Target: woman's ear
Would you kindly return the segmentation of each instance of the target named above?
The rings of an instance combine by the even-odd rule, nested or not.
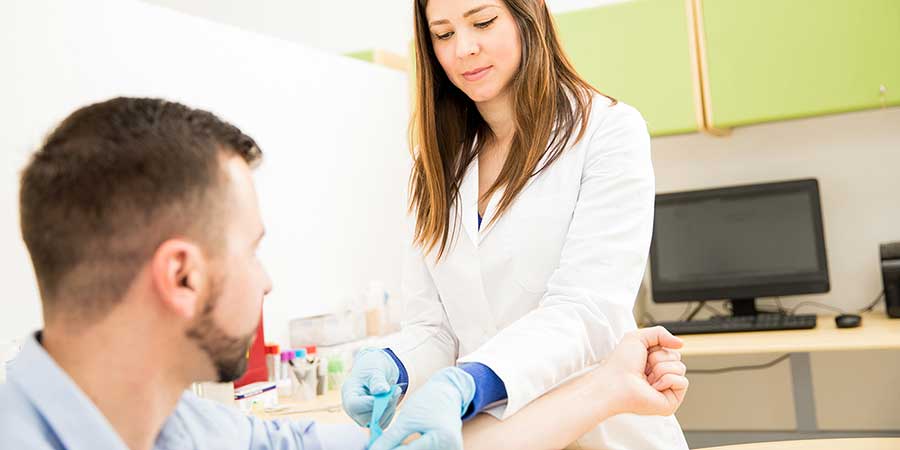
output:
[[[199,309],[202,298],[201,293],[207,265],[203,254],[195,244],[181,239],[172,239],[162,243],[157,249],[151,262],[151,278],[154,289],[163,308],[186,320],[191,320]]]

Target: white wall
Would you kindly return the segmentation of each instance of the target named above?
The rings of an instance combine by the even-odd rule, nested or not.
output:
[[[0,72],[0,260],[4,287],[0,302],[0,343],[41,326],[39,304],[29,260],[20,238],[17,211],[18,172],[46,132],[76,107],[118,95],[163,97],[210,110],[241,127],[258,141],[267,158],[256,174],[268,235],[259,253],[274,278],[275,289],[266,301],[266,336],[287,343],[286,319],[338,309],[339,301],[363,289],[369,279],[381,279],[392,293],[397,291],[408,155],[405,142],[408,108],[406,76],[402,73],[176,12],[134,0],[25,0],[0,5],[0,50],[4,70]]]
[[[242,0],[143,0],[193,15],[298,42],[332,52],[343,53],[376,48],[388,50],[405,56],[412,37],[412,14],[413,0],[347,0],[343,1],[323,0],[267,0],[263,2],[254,2]],[[549,8],[554,13],[620,2],[629,0],[546,0]]]
[[[143,0],[193,15],[298,42],[331,52],[342,53],[375,48],[387,49],[399,54],[405,54],[412,30],[412,0],[356,0],[342,1],[320,0],[268,0],[261,2],[233,0]]]

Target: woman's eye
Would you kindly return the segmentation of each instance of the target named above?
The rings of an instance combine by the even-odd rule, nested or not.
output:
[[[480,28],[485,28],[492,24],[497,18],[496,15],[495,17],[487,21],[476,23],[475,22],[475,27]]]
[[[452,36],[453,32],[447,32],[445,33],[439,34],[435,34],[435,37],[440,40],[444,40],[448,39]]]

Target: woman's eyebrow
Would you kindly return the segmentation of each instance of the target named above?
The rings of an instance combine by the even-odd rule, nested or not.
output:
[[[477,13],[487,8],[494,7],[498,7],[495,5],[486,4],[471,9],[465,12],[462,16],[465,18]],[[440,19],[438,20],[432,21],[428,24],[431,26],[450,23],[448,19]]]

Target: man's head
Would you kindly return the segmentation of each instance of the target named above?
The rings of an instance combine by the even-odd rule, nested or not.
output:
[[[41,295],[46,329],[64,325],[70,329],[85,329],[102,322],[127,299],[135,298],[176,325],[183,325],[183,336],[206,355],[220,380],[236,379],[245,370],[247,351],[259,319],[262,298],[271,288],[268,277],[254,253],[264,230],[249,169],[261,160],[261,153],[252,139],[209,112],[192,109],[180,104],[153,99],[119,98],[81,108],[63,121],[48,137],[21,175],[20,216],[23,237],[32,259]]]

